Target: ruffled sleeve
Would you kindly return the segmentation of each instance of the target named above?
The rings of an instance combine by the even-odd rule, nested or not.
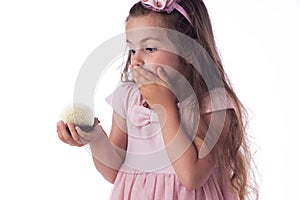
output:
[[[217,89],[210,90],[208,94],[204,97],[202,105],[201,114],[205,114],[217,111],[229,109],[233,109],[236,110],[236,107],[234,101],[225,89],[226,88],[215,88]]]
[[[106,102],[108,102],[112,107],[114,111],[118,113],[121,117],[125,118],[127,117],[128,103],[131,91],[132,91],[134,84],[135,83],[129,82],[124,82],[126,83],[121,83],[112,94],[111,94],[106,98]]]

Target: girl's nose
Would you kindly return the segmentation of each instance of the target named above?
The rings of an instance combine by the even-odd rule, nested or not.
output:
[[[142,49],[138,50],[136,50],[134,54],[131,55],[131,64],[135,66],[143,66],[145,64],[144,59],[144,57]]]

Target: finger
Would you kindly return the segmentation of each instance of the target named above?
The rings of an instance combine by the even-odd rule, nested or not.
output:
[[[72,146],[78,146],[78,145],[73,139],[70,133],[67,129],[66,124],[65,126],[64,122],[61,121],[57,123],[57,132],[60,139],[62,141],[67,144],[71,145]]]
[[[136,70],[132,70],[132,75],[136,84],[140,87],[144,85],[150,81],[144,76],[140,73],[138,69],[134,69]]]
[[[131,72],[131,75],[134,81],[137,82],[137,79],[139,75],[137,72],[138,71],[136,71],[132,68],[130,72]]]
[[[102,133],[103,130],[101,126],[99,125],[95,125],[97,126],[94,126],[92,130],[88,132],[83,131],[79,126],[76,126],[75,128],[77,132],[83,143],[83,144],[87,144],[96,140],[97,140],[98,137],[99,139],[99,134]]]
[[[70,131],[70,133],[74,142],[76,143],[76,146],[82,146],[83,144],[83,143],[76,130],[75,129],[75,125],[73,123],[69,122],[68,122],[68,124],[67,124]]]
[[[62,121],[58,121],[60,122],[57,122],[57,127],[56,125],[57,130],[58,131],[56,131],[60,140],[64,142],[64,137],[63,139],[62,131],[64,128],[63,129],[64,123]]]
[[[145,79],[149,80],[150,81],[154,81],[158,79],[158,76],[156,74],[149,70],[143,67],[135,67],[134,69],[140,74],[138,75],[145,77]],[[149,68],[150,67],[155,69],[157,66],[148,65],[147,67]]]
[[[65,125],[64,122],[61,121],[57,123],[57,132],[60,139],[61,140],[66,143],[70,136],[70,134]]]
[[[91,135],[91,133],[89,132],[87,132],[83,130],[78,126],[75,126],[75,129],[79,137],[83,143],[86,143],[89,139],[90,141]]]
[[[157,75],[150,71],[141,67],[135,67],[133,71],[132,72],[134,73],[132,73],[136,83],[137,83],[139,87],[143,86],[150,83],[155,83],[162,84],[163,82]]]
[[[167,74],[163,68],[161,67],[160,66],[157,70],[158,77],[168,84],[170,83],[169,80],[169,78]]]

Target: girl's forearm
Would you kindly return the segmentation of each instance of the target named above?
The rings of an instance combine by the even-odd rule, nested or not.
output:
[[[161,125],[163,136],[164,143],[168,152],[168,155],[171,161],[177,160],[178,157],[181,156],[184,151],[191,145],[191,141],[187,136],[185,132],[182,129],[180,125],[180,116],[177,107],[171,105],[169,108],[164,107],[164,109],[159,109],[161,108],[156,109],[156,112],[158,116]],[[193,157],[196,162],[197,157]],[[195,153],[196,156],[196,150],[194,153]]]
[[[90,143],[89,144],[96,169],[102,174],[105,179],[111,183],[114,183],[116,177],[120,167],[124,161],[125,153],[124,151],[118,148],[112,144],[106,134],[101,134],[101,137],[97,140]]]
[[[187,188],[192,189],[199,187],[204,184],[208,177],[211,169],[211,165],[204,162],[199,161],[198,156],[198,151],[192,143],[191,139],[187,135],[180,125],[180,118],[179,111],[175,103],[174,105],[165,106],[164,109],[156,109],[158,116],[160,122],[161,122],[163,138],[168,156],[177,175],[181,181]]]

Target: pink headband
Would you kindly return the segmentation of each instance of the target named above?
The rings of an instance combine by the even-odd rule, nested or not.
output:
[[[157,12],[165,12],[170,13],[175,9],[185,17],[189,22],[192,26],[191,20],[184,8],[182,7],[178,4],[181,0],[141,0],[142,5],[146,8]]]

